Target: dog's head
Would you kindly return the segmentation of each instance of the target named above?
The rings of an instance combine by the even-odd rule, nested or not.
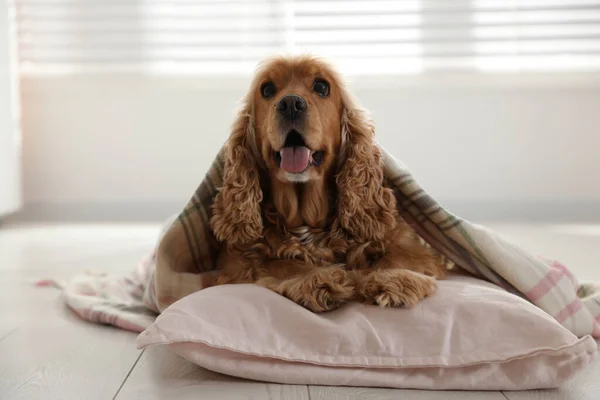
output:
[[[395,202],[391,190],[383,188],[383,169],[380,151],[374,141],[374,129],[371,121],[346,90],[342,80],[333,68],[325,62],[310,56],[276,58],[262,63],[255,76],[226,146],[226,160],[222,187],[216,198],[211,223],[217,239],[234,243],[246,243],[259,238],[262,234],[263,225],[261,207],[263,193],[260,184],[260,171],[265,170],[270,178],[283,182],[300,184],[330,178],[337,186],[337,216],[341,225],[351,237],[364,241],[381,239],[386,229],[395,224]]]
[[[254,108],[256,141],[264,164],[274,178],[286,182],[305,182],[322,178],[331,172],[339,156],[342,140],[340,123],[343,111],[342,86],[339,78],[329,65],[314,58],[302,57],[300,58],[281,58],[265,63],[258,72],[252,90]]]

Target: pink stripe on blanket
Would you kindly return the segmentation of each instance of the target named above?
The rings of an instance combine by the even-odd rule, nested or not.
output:
[[[82,318],[89,321],[97,323],[113,325],[122,329],[140,333],[145,330],[145,328],[117,315],[118,310],[114,310],[111,312],[105,312],[94,310],[90,308],[81,308],[71,307],[72,310]]]
[[[533,302],[537,301],[545,295],[553,288],[554,288],[563,277],[567,276],[564,272],[558,269],[551,269],[543,279],[536,285],[531,289],[525,293],[525,296]]]
[[[554,317],[557,321],[562,324],[565,320],[575,314],[583,308],[583,303],[579,299],[575,299],[574,301],[569,304],[556,314]]]
[[[600,315],[598,315],[594,317],[592,333],[591,335],[595,338],[600,338]]]
[[[596,338],[600,338],[600,315],[599,315],[595,317],[593,324],[594,324],[593,329],[592,336]]]
[[[134,323],[124,318],[119,317],[115,317],[113,323],[113,325],[129,331],[141,333],[145,330],[145,328]]]
[[[600,338],[600,324],[597,320],[595,323],[594,321],[594,326],[591,335],[596,338]]]

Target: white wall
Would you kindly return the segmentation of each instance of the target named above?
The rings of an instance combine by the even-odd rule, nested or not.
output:
[[[355,93],[371,111],[376,122],[379,141],[407,164],[425,187],[457,213],[473,218],[522,218],[567,219],[600,218],[600,75],[519,78],[474,76],[426,78],[419,77],[359,79],[352,84]],[[176,210],[187,200],[227,136],[237,102],[246,89],[247,79],[207,80],[189,77],[102,75],[70,77],[26,77],[22,83],[24,121],[25,199],[29,215],[132,218],[159,217]]]
[[[13,52],[13,45],[10,41],[8,22],[8,11],[5,4],[0,4],[0,216],[13,212],[19,208],[21,200],[19,147],[18,124],[15,96],[15,80]]]

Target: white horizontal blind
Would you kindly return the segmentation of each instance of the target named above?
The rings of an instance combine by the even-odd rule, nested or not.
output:
[[[359,73],[401,73],[442,70],[600,70],[600,0],[267,0],[11,0],[17,25],[20,63],[23,72],[143,70],[167,72],[220,73],[250,72],[259,59],[274,53],[295,53],[308,51],[331,58],[347,70]]]

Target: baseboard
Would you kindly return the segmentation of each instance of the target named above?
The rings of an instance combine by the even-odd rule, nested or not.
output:
[[[600,201],[523,201],[519,200],[501,201],[479,200],[442,200],[441,204],[453,213],[466,219],[474,221],[512,221],[535,222],[600,222]],[[75,222],[156,222],[161,221],[182,209],[185,203],[169,202],[155,202],[137,203],[78,203],[66,204],[34,203],[26,204],[22,211],[6,218],[12,221]]]
[[[596,201],[550,201],[512,200],[508,201],[474,200],[448,200],[441,202],[442,206],[457,215],[472,221],[512,221],[535,222],[586,222],[595,223],[600,222],[600,200]]]
[[[32,222],[36,221],[45,222],[160,222],[181,210],[186,203],[164,202],[136,202],[134,203],[33,203],[26,204],[20,212],[10,217],[10,222]]]

